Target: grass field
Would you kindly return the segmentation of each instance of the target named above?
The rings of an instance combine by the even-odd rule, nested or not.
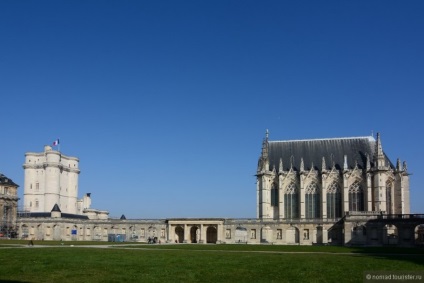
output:
[[[112,243],[98,242],[64,242],[36,241],[34,247],[28,247],[24,241],[0,241],[0,282],[236,282],[363,282],[364,271],[424,271],[424,249],[374,248],[354,248],[323,246],[282,246],[260,245],[198,245],[194,244],[160,245],[122,244],[106,247]]]

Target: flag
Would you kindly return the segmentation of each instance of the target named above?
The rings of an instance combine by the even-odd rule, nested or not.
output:
[[[59,139],[58,139],[53,142],[53,146],[55,146],[59,145]]]

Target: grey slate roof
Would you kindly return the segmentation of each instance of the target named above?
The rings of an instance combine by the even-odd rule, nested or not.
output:
[[[57,203],[56,203],[52,209],[51,212],[61,212],[61,211]]]
[[[313,163],[315,169],[321,171],[322,165],[322,157],[325,157],[326,169],[331,169],[334,161],[336,169],[343,169],[344,161],[344,155],[346,155],[348,167],[350,169],[354,168],[357,161],[359,168],[366,168],[366,155],[368,154],[372,162],[374,154],[376,141],[373,137],[356,137],[352,138],[319,139],[307,140],[279,141],[269,141],[269,153],[270,171],[274,168],[278,171],[280,158],[282,158],[284,171],[289,171],[291,164],[291,160],[296,171],[300,171],[301,158],[304,158],[304,170],[310,170]],[[386,156],[386,160],[393,166]],[[371,166],[373,165],[371,161]]]
[[[51,217],[51,213],[49,212],[34,212],[30,213],[22,212],[18,212],[18,217],[23,218],[49,218]],[[61,218],[73,219],[80,219],[87,220],[89,219],[88,216],[84,215],[70,214],[66,213],[62,213],[61,216]]]
[[[11,180],[11,179],[0,173],[0,184],[5,185],[20,187],[15,183]]]

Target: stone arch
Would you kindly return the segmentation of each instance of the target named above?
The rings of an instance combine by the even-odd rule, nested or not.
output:
[[[424,224],[419,224],[421,225],[417,225],[414,230],[415,240],[415,244],[420,246],[424,246]]]
[[[206,242],[209,243],[216,243],[217,241],[217,231],[216,227],[212,226],[209,226],[206,231]]]
[[[184,228],[180,226],[176,226],[178,227],[175,227],[175,241],[178,243],[183,243],[184,241]]]
[[[299,229],[296,227],[292,226],[286,230],[286,240],[287,244],[299,244]]]
[[[190,237],[191,243],[198,243],[200,239],[200,231],[199,227],[195,225],[190,228]]]

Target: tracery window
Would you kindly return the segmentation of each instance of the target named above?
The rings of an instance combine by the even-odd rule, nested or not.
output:
[[[299,218],[298,191],[296,186],[292,181],[286,188],[284,195],[284,206],[285,218],[289,219],[298,218]]]
[[[341,192],[340,188],[337,183],[338,182],[333,182],[328,186],[327,191],[327,218],[340,218],[341,216]]]
[[[305,191],[305,218],[309,219],[318,218],[320,217],[320,196],[318,186],[315,182],[311,182],[307,187]]]
[[[355,181],[349,188],[349,211],[363,211],[364,209],[364,196],[362,187],[358,181]]]
[[[274,183],[273,182],[271,189],[271,205],[274,206],[278,206],[279,200],[278,192],[278,188],[276,184]]]
[[[392,197],[391,193],[392,185],[392,181],[391,183],[390,180],[386,182],[386,213],[389,214],[393,214],[392,207]]]

